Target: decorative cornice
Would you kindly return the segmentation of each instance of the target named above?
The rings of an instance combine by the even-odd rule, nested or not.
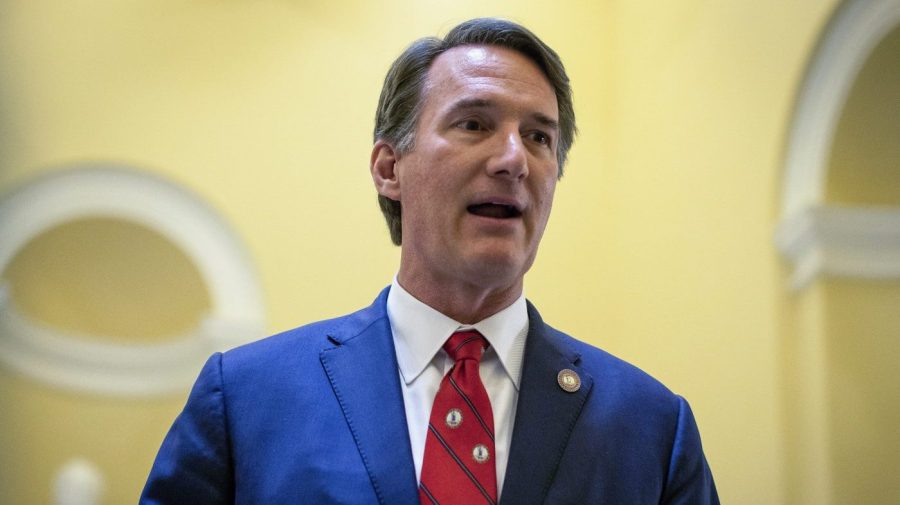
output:
[[[819,274],[824,274],[847,277],[878,278],[900,278],[900,208],[871,208],[819,206],[798,214],[794,218],[779,225],[776,235],[776,246],[795,266],[791,281],[792,289],[802,289]]]
[[[181,187],[157,176],[118,166],[96,165],[62,171],[46,176],[7,195],[0,203],[0,268],[1,272],[20,249],[39,234],[55,226],[83,217],[112,217],[141,224],[161,234],[183,251],[197,268],[209,292],[212,304],[211,311],[198,329],[190,334],[173,337],[163,343],[151,345],[130,345],[107,343],[88,336],[66,333],[31,320],[15,310],[4,287],[0,285],[0,362],[21,373],[57,387],[115,395],[143,395],[162,394],[188,388],[208,354],[262,337],[264,329],[264,309],[261,290],[253,264],[242,243],[223,219],[200,198]]]

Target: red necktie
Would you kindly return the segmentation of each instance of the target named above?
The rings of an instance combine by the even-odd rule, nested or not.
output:
[[[479,365],[482,355],[489,343],[476,330],[453,333],[443,347],[455,364],[444,377],[435,398],[429,423],[419,489],[421,505],[450,505],[497,504],[497,492],[493,416],[490,401],[479,374]]]

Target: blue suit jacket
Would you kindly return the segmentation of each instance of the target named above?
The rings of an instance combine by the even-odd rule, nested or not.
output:
[[[147,504],[353,504],[418,505],[419,501],[398,370],[386,308],[387,288],[370,307],[345,317],[312,324],[211,357],[202,370],[184,409],[164,440],[140,500]],[[635,367],[547,326],[529,303],[530,322],[515,423],[501,503],[516,505],[541,504],[718,504],[718,498],[691,410],[684,400]],[[583,381],[576,393],[564,392],[557,384],[557,373],[564,368],[575,370]]]

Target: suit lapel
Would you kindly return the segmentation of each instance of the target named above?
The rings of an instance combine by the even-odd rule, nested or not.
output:
[[[386,289],[371,307],[351,317],[343,327],[328,336],[336,346],[322,350],[320,358],[353,436],[381,505],[419,505],[418,493],[400,382],[390,326],[385,310]]]
[[[509,459],[500,503],[522,505],[543,503],[558,468],[572,430],[593,384],[592,378],[578,366],[579,356],[569,348],[555,332],[544,324],[534,307],[529,303],[529,333],[527,338],[522,376],[513,435],[509,455]],[[580,389],[573,393],[566,392],[557,384],[557,374],[564,369],[570,369],[578,374],[582,382]]]

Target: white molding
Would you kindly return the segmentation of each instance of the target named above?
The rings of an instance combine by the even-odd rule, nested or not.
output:
[[[889,278],[893,279],[900,278],[900,208],[871,208],[821,206],[810,209],[781,224],[776,232],[776,242],[779,250],[794,263],[795,269],[790,282],[793,289],[802,289],[821,273],[838,276],[882,279]]]
[[[254,266],[242,243],[223,219],[198,197],[179,186],[154,175],[112,165],[94,165],[50,174],[7,195],[0,203],[0,272],[4,269],[19,250],[38,235],[55,226],[85,217],[110,217],[138,223],[161,234],[183,251],[198,269],[211,297],[211,312],[197,332],[170,339],[165,343],[144,346],[111,344],[64,333],[24,318],[0,295],[0,362],[31,377],[58,387],[116,395],[143,395],[162,394],[187,388],[210,352],[226,349],[262,336],[264,329],[264,307],[262,293]]]
[[[859,71],[879,42],[893,29],[900,25],[900,0],[847,0],[841,4],[826,28],[808,69],[799,93],[787,145],[780,218],[776,234],[776,246],[795,265],[791,283],[794,289],[800,289],[819,273],[873,277],[896,277],[892,250],[870,249],[880,245],[851,234],[845,237],[864,240],[853,247],[832,243],[841,234],[828,227],[840,227],[836,209],[824,210],[828,160],[834,133],[848,95]],[[863,219],[865,225],[880,226],[854,213],[850,220]],[[831,236],[819,236],[828,229]]]

